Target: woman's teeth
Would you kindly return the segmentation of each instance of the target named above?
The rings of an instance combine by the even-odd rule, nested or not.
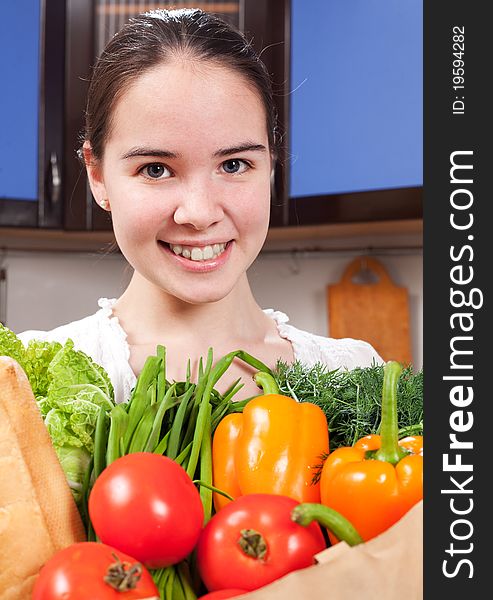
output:
[[[209,260],[218,256],[223,252],[226,246],[226,243],[210,245],[201,248],[199,247],[184,246],[178,245],[170,245],[171,250],[177,255],[180,255],[190,260],[197,261]]]

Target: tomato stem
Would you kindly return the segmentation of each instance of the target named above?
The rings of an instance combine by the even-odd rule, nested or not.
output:
[[[128,591],[136,588],[137,584],[141,577],[142,573],[142,567],[140,563],[136,563],[132,564],[128,562],[122,562],[116,554],[112,553],[113,556],[116,562],[109,565],[107,572],[104,578],[105,583],[106,583],[114,589],[120,592]]]
[[[248,556],[258,560],[263,560],[267,552],[267,544],[264,538],[258,531],[251,529],[243,529],[240,533],[240,538],[238,539],[238,543],[243,552]]]

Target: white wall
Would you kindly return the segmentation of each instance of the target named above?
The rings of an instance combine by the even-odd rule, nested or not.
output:
[[[98,297],[117,297],[123,290],[131,275],[131,271],[122,257],[116,254],[76,253],[56,253],[10,250],[4,254],[3,265],[7,272],[6,324],[17,333],[26,329],[48,329],[95,312]],[[321,335],[328,335],[326,300],[326,286],[339,281],[345,268],[356,253],[348,246],[347,250],[293,254],[278,248],[279,254],[263,253],[249,271],[250,283],[262,308],[275,308],[288,314],[293,325]],[[422,366],[422,322],[423,318],[422,257],[420,250],[378,250],[372,254],[386,266],[394,282],[409,289],[413,361],[416,367]],[[366,240],[351,240],[351,248],[360,244]]]
[[[123,291],[130,278],[131,271],[122,257],[114,254],[100,255],[92,253],[72,253],[22,252],[13,250],[8,251],[4,259],[4,267],[7,271],[7,293],[6,324],[13,330],[18,332],[28,329],[51,329],[58,325],[89,315],[97,310],[97,301],[99,297],[116,297]]]

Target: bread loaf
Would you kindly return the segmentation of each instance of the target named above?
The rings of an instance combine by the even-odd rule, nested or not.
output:
[[[40,568],[56,551],[85,538],[84,528],[71,492],[35,400],[26,375],[17,362],[8,357],[0,357],[0,599],[5,600],[26,600],[30,598],[35,579]]]

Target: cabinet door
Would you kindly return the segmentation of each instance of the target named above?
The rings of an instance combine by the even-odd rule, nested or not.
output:
[[[40,9],[39,0],[24,0],[17,3],[6,3],[0,22],[0,36],[3,50],[0,54],[0,71],[5,84],[1,96],[0,130],[0,197],[17,200],[36,201],[38,197],[38,131],[39,117],[38,113],[39,91],[39,64],[40,54],[39,49]]]
[[[0,23],[0,71],[3,83],[0,101],[0,225],[36,225],[38,208],[38,139],[39,117],[38,110],[40,77],[39,72],[40,48],[40,7],[39,0],[23,0],[17,3],[6,3],[3,7]]]
[[[63,107],[63,28],[64,0],[53,0],[47,3],[37,0],[20,0],[14,3],[5,3],[0,21],[0,71],[3,83],[0,99],[0,226],[45,227],[59,227],[61,223],[62,205],[62,179],[61,174]]]
[[[368,0],[360,2],[314,0],[308,3],[301,0],[292,0],[291,54],[290,171],[289,196],[297,199],[298,214],[302,214],[305,201],[313,205],[318,197],[320,211],[332,202],[338,205],[337,211],[327,212],[327,217],[336,218],[343,212],[349,219],[348,206],[359,198],[370,210],[372,201],[380,218],[397,217],[398,211],[419,198],[422,184],[422,91],[422,0]],[[370,214],[359,211],[360,218],[371,219]],[[378,206],[382,198],[388,198],[387,206]]]
[[[67,188],[70,192],[70,205],[66,207],[64,225],[66,229],[84,229],[103,230],[112,228],[109,216],[94,203],[83,171],[74,151],[79,135],[83,128],[83,116],[91,66],[111,37],[133,16],[154,8],[193,8],[198,6],[215,13],[245,32],[259,51],[270,46],[262,56],[277,83],[278,92],[276,99],[281,120],[285,119],[285,96],[282,92],[287,81],[287,69],[286,54],[284,46],[285,24],[289,4],[288,0],[248,0],[189,2],[154,2],[150,0],[129,1],[125,0],[66,0],[67,14],[66,114],[65,131],[66,162],[65,177]],[[282,221],[282,206],[286,193],[282,160],[277,169],[274,185],[273,223]]]

